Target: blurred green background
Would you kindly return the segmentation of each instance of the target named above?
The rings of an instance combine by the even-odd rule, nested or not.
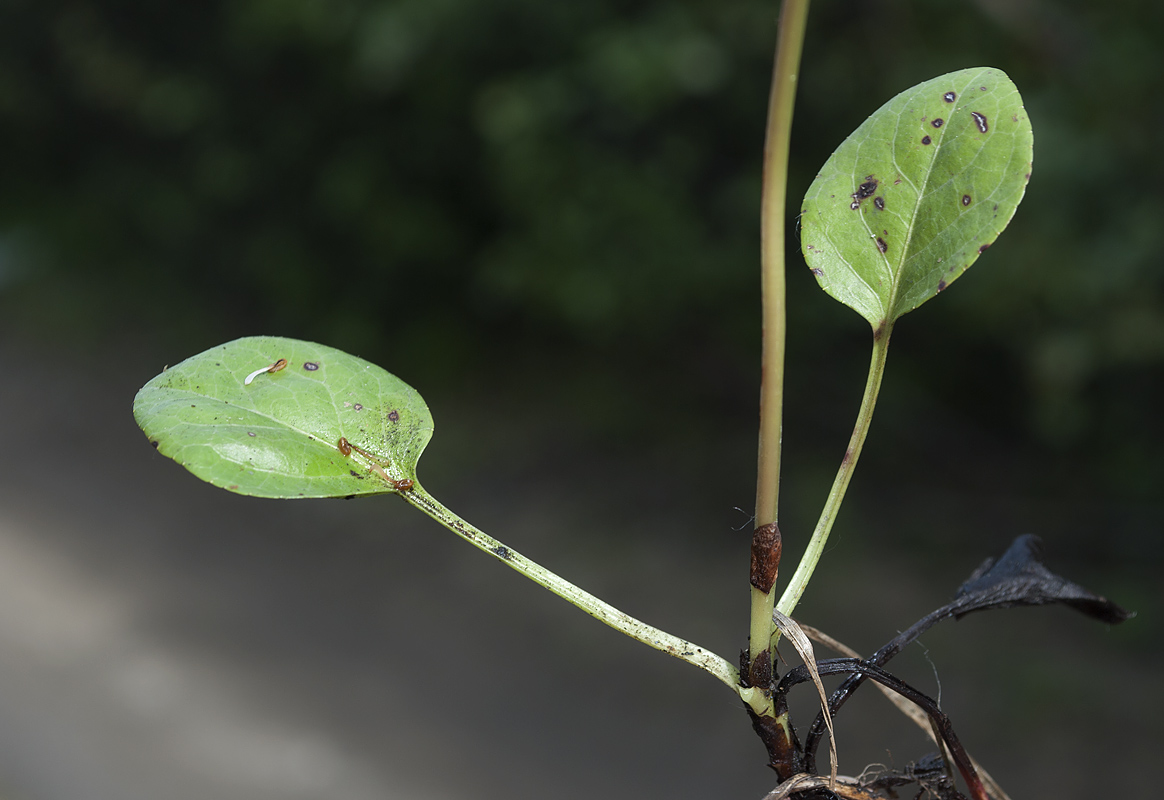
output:
[[[578,376],[641,393],[643,370],[655,379],[685,371],[680,401],[751,403],[756,357],[756,241],[759,156],[775,10],[772,2],[616,2],[249,0],[227,3],[7,2],[0,28],[0,140],[7,155],[0,192],[0,282],[5,333],[44,343],[94,347],[149,335],[173,355],[255,330],[293,334],[376,356],[433,393],[497,371],[537,365],[569,384]],[[1157,452],[1163,350],[1160,131],[1161,12],[1154,3],[983,3],[819,3],[812,14],[797,115],[791,207],[835,145],[878,104],[921,79],[969,65],[998,64],[1020,85],[1037,135],[1035,178],[1013,227],[958,291],[914,316],[902,330],[897,381],[924,370],[925,388],[1037,447],[1096,455],[1106,490],[1151,499],[1161,484]],[[794,251],[790,277],[794,413],[815,406],[814,389],[846,361],[862,326],[818,296]],[[654,413],[625,424],[650,427]]]
[[[28,380],[1,393],[7,425],[26,428],[40,370],[77,374],[79,398],[110,373],[126,418],[134,389],[165,365],[237,336],[262,333],[314,339],[369,358],[416,385],[435,409],[438,436],[422,468],[469,498],[522,510],[523,487],[553,480],[637,527],[596,533],[595,545],[617,554],[625,532],[661,549],[715,540],[746,570],[747,513],[752,488],[759,319],[757,293],[759,168],[777,3],[757,0],[535,2],[528,0],[253,0],[188,3],[0,1],[0,336]],[[893,552],[890,569],[942,574],[936,605],[973,565],[1023,532],[1040,533],[1083,581],[1142,613],[1135,621],[1085,646],[1114,649],[1128,670],[1158,655],[1164,424],[1164,170],[1158,144],[1163,125],[1164,9],[1149,1],[816,2],[810,18],[794,132],[790,212],[831,150],[871,112],[899,91],[943,72],[984,64],[1004,69],[1021,90],[1035,131],[1034,177],[1012,225],[957,286],[899,323],[877,419],[836,536],[834,582],[811,589],[804,612],[877,632],[853,645],[869,651],[908,622],[835,601],[831,593],[880,585],[891,576],[862,574],[862,564]],[[849,433],[867,366],[868,326],[818,290],[790,237],[787,451],[783,515],[786,559],[799,553]],[[729,653],[747,629],[743,583],[722,634]],[[55,408],[75,428],[103,428],[87,401]],[[691,523],[658,530],[652,508],[683,509]],[[1159,688],[1143,701],[1159,710]]]

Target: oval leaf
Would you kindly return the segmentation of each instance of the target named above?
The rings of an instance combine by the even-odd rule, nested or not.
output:
[[[417,461],[431,437],[434,425],[426,404],[414,389],[379,367],[335,349],[304,341],[273,337],[249,337],[215,347],[162,372],[141,389],[134,400],[134,418],[156,448],[211,484],[242,494],[272,498],[335,497],[396,491],[395,481],[415,478]],[[286,365],[269,372],[282,359]]]
[[[959,277],[1007,226],[1023,196],[1031,173],[1033,141],[1031,126],[1016,87],[1001,70],[975,67],[941,76],[904,91],[868,118],[830,157],[806,194],[801,220],[803,253],[820,286],[829,294],[865,317],[875,329],[924,303]]]

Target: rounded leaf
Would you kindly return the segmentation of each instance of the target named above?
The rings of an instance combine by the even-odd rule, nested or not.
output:
[[[803,250],[808,265],[824,290],[865,317],[875,329],[924,303],[959,277],[1007,226],[1023,196],[1032,168],[1033,132],[1016,87],[1003,72],[992,68],[973,68],[944,75],[904,91],[874,113],[832,154],[806,193],[801,220]]]
[[[426,404],[414,389],[379,367],[338,350],[309,342],[277,337],[248,337],[215,347],[166,370],[143,386],[134,400],[134,417],[155,448],[212,484],[242,494],[272,498],[337,497],[397,491],[397,481],[415,479],[417,461],[431,437],[434,425]]]

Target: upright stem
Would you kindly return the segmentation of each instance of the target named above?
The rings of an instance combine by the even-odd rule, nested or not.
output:
[[[873,348],[867,381],[857,419],[850,441],[808,546],[789,584],[776,607],[783,614],[790,615],[798,603],[820,558],[856,465],[869,429],[877,397],[884,373],[889,342],[892,330],[892,323],[883,323],[874,333]]]
[[[432,497],[417,482],[410,489],[400,492],[400,496],[470,543],[603,622],[630,637],[707,671],[736,692],[740,691],[738,670],[722,657],[694,644],[635,619],[522,555],[463,520]]]
[[[785,240],[787,177],[790,134],[801,55],[810,0],[785,0],[782,6],[770,94],[764,155],[761,209],[761,233],[762,351],[756,509],[756,530],[777,530],[781,445],[786,323],[785,278]],[[753,663],[770,641],[772,629],[773,589],[778,563],[773,563],[770,575],[758,585],[754,575],[752,584],[749,663]],[[766,714],[770,709],[753,708],[757,713]]]
[[[786,335],[785,254],[786,197],[790,134],[801,53],[809,4],[808,0],[786,0],[782,9],[770,96],[764,156],[761,207],[761,234],[762,350],[756,526],[778,521],[778,508],[785,343]]]

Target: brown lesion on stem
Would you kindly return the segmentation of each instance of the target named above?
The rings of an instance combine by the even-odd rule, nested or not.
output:
[[[803,771],[804,764],[803,750],[792,727],[784,696],[775,697],[770,714],[760,714],[745,702],[745,708],[755,732],[763,743],[768,754],[768,764],[777,774],[778,780],[783,781]],[[765,647],[750,663],[741,665],[741,684],[745,687],[756,687],[761,689],[766,697],[772,698],[775,684],[775,675],[771,661],[771,651]],[[744,661],[748,660],[748,654],[744,652]]]
[[[754,530],[751,548],[751,560],[750,581],[752,586],[766,594],[771,592],[777,577],[782,548],[782,538],[777,523],[773,522],[759,527]]]

